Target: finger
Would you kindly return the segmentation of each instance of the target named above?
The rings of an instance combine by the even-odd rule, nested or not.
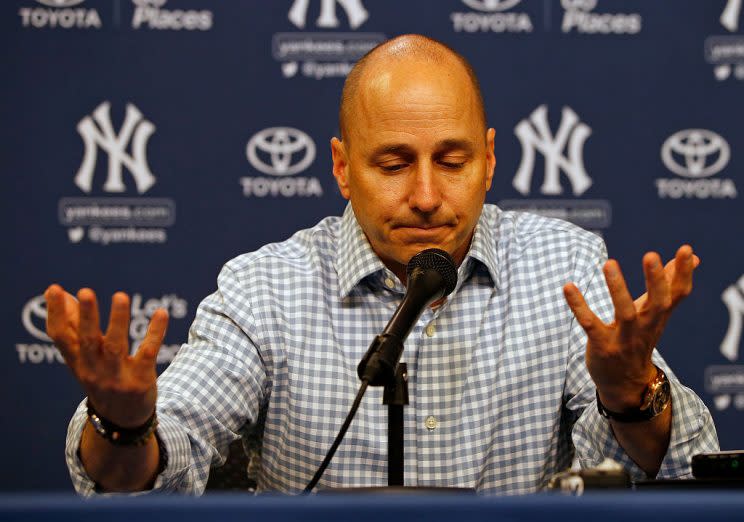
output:
[[[675,267],[677,262],[676,255],[673,259],[667,262],[664,268],[665,274],[670,281],[672,281],[675,271]],[[693,271],[700,265],[701,259],[693,252],[692,258],[693,264]]]
[[[575,317],[590,338],[597,334],[605,325],[591,310],[587,304],[582,294],[574,283],[568,283],[563,288],[564,296]]]
[[[666,313],[671,308],[671,296],[670,285],[665,274],[659,255],[654,252],[647,252],[643,259],[643,267],[646,284],[648,301],[647,299],[648,308],[652,311],[654,315]]]
[[[692,292],[693,271],[700,262],[699,258],[695,257],[691,245],[684,245],[678,249],[675,256],[674,263],[674,271],[671,284],[671,294],[674,305]]]
[[[80,352],[90,363],[94,362],[94,358],[98,356],[102,338],[100,330],[98,307],[95,294],[91,289],[85,288],[79,291],[77,295],[80,309],[80,324],[79,328],[80,344]]]
[[[129,296],[123,292],[117,292],[112,297],[111,312],[104,342],[104,353],[119,357],[127,353],[128,343],[128,334],[130,318],[130,303]]]
[[[617,261],[611,259],[605,263],[603,270],[612,301],[615,309],[615,319],[620,324],[626,324],[636,320],[636,310]]]
[[[66,292],[64,293],[65,309],[68,323],[67,325],[67,329],[70,334],[76,338],[78,337],[80,312],[79,302],[76,297]]]
[[[167,329],[168,317],[168,313],[163,309],[157,309],[153,315],[150,321],[147,332],[135,355],[135,359],[149,365],[156,360],[158,352],[163,341]]]
[[[70,337],[68,329],[69,324],[68,317],[71,312],[67,310],[65,294],[67,294],[60,285],[52,284],[47,289],[44,294],[47,305],[46,331],[67,361],[68,356],[73,357],[77,355],[77,347],[74,339]]]

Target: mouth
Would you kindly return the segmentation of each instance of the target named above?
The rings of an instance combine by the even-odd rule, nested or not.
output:
[[[398,228],[416,230],[433,230],[447,228],[449,225],[403,225],[396,227]]]
[[[436,225],[424,224],[422,225],[404,225],[396,227],[396,230],[406,236],[407,238],[415,240],[430,240],[440,238],[451,230],[451,225]]]
[[[409,229],[424,230],[437,229],[450,228],[454,226],[454,224],[450,222],[433,223],[429,223],[423,222],[424,223],[409,222],[400,222],[392,224],[392,228],[400,228]]]

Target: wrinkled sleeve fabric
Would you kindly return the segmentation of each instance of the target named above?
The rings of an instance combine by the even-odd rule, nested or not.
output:
[[[566,406],[576,419],[571,433],[576,457],[582,468],[597,466],[604,458],[610,458],[623,465],[634,480],[648,478],[645,473],[625,452],[614,437],[609,421],[601,416],[597,410],[595,387],[586,369],[585,352],[587,336],[575,318],[571,325],[569,359],[567,369],[565,393]],[[653,362],[665,371],[670,381],[672,397],[672,426],[669,446],[656,478],[691,478],[690,462],[693,455],[704,452],[717,451],[719,446],[714,424],[710,413],[699,397],[690,389],[682,385],[658,352],[654,349]],[[575,282],[584,295],[589,306],[599,318],[608,323],[613,320],[614,310],[602,270],[603,265],[607,259],[606,247],[599,238],[594,249],[585,255],[577,255],[575,261]]]
[[[221,465],[225,460],[229,444],[236,439],[241,428],[256,421],[260,409],[267,397],[268,383],[266,368],[259,349],[258,331],[239,279],[228,263],[218,277],[218,289],[200,304],[190,330],[188,343],[183,345],[171,364],[158,379],[157,411],[159,422],[157,433],[159,443],[166,456],[164,469],[157,478],[151,491],[174,492],[197,495],[203,493],[212,464]],[[83,497],[97,494],[97,487],[84,470],[78,452],[81,436],[87,418],[84,401],[75,412],[69,425],[66,444],[66,459],[75,490]]]

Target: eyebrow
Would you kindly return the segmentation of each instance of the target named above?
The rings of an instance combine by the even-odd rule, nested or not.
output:
[[[413,149],[410,146],[402,144],[392,144],[390,145],[382,145],[375,149],[373,151],[371,156],[375,158],[388,154],[393,155],[413,155],[414,153]]]
[[[446,139],[437,143],[435,149],[438,153],[450,151],[455,150],[461,150],[467,154],[472,154],[474,151],[474,147],[471,141],[461,139]]]
[[[472,154],[474,151],[474,146],[470,141],[462,139],[447,139],[437,142],[434,148],[434,154],[437,155],[454,150],[461,150],[467,154]],[[376,160],[385,155],[389,154],[404,157],[410,157],[415,156],[415,152],[413,148],[405,144],[389,144],[387,145],[382,145],[372,151],[371,158]]]
[[[403,144],[390,144],[388,145],[382,145],[373,150],[372,154],[369,157],[369,163],[373,165],[390,158],[394,157],[399,158],[407,162],[411,162],[414,161],[416,155],[414,150],[410,146]]]

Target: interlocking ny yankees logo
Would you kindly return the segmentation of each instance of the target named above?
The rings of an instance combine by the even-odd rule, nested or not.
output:
[[[156,129],[151,122],[144,119],[142,114],[133,104],[127,104],[125,119],[118,136],[114,132],[110,116],[110,103],[106,101],[100,104],[93,113],[93,118],[86,116],[79,122],[77,129],[84,142],[85,150],[81,165],[75,177],[75,184],[87,194],[91,191],[97,156],[97,146],[109,154],[108,175],[103,187],[105,192],[124,192],[126,188],[122,178],[122,165],[126,166],[133,176],[139,194],[146,192],[156,181],[148,166],[146,155],[147,141]],[[133,155],[126,154],[126,149],[131,139]]]
[[[336,2],[345,10],[351,28],[355,29],[362,25],[367,19],[369,15],[360,0],[321,0],[321,8],[319,17],[316,22],[316,26],[324,28],[334,28],[340,25],[339,21],[336,15]],[[301,29],[305,27],[310,0],[295,0],[289,12],[288,17],[291,22],[296,26]]]
[[[522,146],[522,159],[513,183],[514,188],[524,195],[529,194],[536,149],[545,156],[545,174],[540,193],[547,195],[557,195],[563,192],[559,178],[560,169],[566,174],[572,186],[574,195],[579,196],[591,186],[592,180],[586,173],[583,162],[583,147],[586,140],[591,134],[591,128],[581,122],[575,112],[569,107],[563,108],[561,121],[557,133],[553,136],[550,129],[547,117],[547,105],[541,105],[526,119],[517,124],[514,131]],[[568,159],[562,152],[568,143]]]
[[[744,316],[744,276],[742,276],[737,283],[730,286],[722,293],[721,297],[729,312],[729,323],[727,331],[720,347],[720,351],[725,357],[731,361],[737,361],[742,331],[742,319]]]
[[[739,18],[742,6],[742,0],[729,0],[721,15],[720,22],[728,31],[735,32],[738,30],[739,22]]]

